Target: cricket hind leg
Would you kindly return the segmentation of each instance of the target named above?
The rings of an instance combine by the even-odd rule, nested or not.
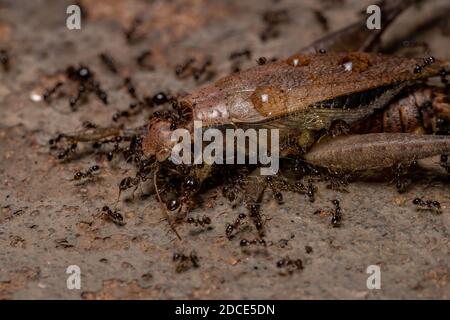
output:
[[[406,163],[429,157],[450,153],[450,136],[442,135],[424,135],[405,133],[369,133],[371,134],[354,135],[334,138],[326,140],[314,146],[305,155],[305,160],[314,165],[327,168],[338,171],[353,172],[382,169],[391,167],[399,163]]]
[[[300,54],[315,53],[321,50],[332,51],[373,51],[378,44],[381,36],[388,27],[395,19],[399,15],[406,9],[413,4],[418,2],[418,0],[392,0],[388,1],[384,0],[377,3],[381,10],[381,22],[382,28],[373,30],[368,29],[366,23],[368,16],[364,16],[361,20],[351,25],[327,35],[299,51]]]

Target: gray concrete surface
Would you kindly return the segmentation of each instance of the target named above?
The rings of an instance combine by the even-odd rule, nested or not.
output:
[[[0,72],[0,299],[174,299],[264,299],[344,299],[427,298],[448,299],[450,295],[449,237],[450,217],[450,181],[441,172],[429,174],[415,182],[407,192],[399,195],[393,186],[383,182],[357,182],[348,186],[348,193],[332,191],[320,183],[316,201],[312,204],[303,195],[284,193],[285,203],[279,206],[268,191],[263,202],[263,212],[271,219],[267,224],[267,240],[274,243],[266,248],[240,249],[239,240],[245,232],[230,241],[224,236],[225,224],[233,220],[243,208],[232,209],[226,200],[218,196],[213,207],[196,208],[192,216],[207,214],[212,218],[211,230],[200,230],[186,223],[177,227],[184,240],[179,242],[170,231],[154,198],[120,201],[117,207],[125,214],[126,226],[120,227],[97,217],[101,207],[117,200],[118,184],[123,177],[132,173],[131,168],[116,160],[109,163],[103,157],[89,156],[63,164],[49,153],[47,141],[57,133],[77,130],[85,120],[108,126],[114,113],[127,108],[130,99],[118,78],[107,71],[97,58],[100,52],[110,52],[124,72],[131,74],[139,92],[151,96],[159,91],[186,92],[198,86],[193,79],[179,80],[174,76],[174,67],[190,56],[212,55],[216,78],[230,73],[229,53],[249,47],[253,53],[251,60],[243,63],[243,67],[253,65],[258,57],[285,57],[326,32],[315,17],[314,10],[323,10],[332,31],[354,20],[370,1],[255,1],[105,1],[81,1],[88,15],[82,22],[82,31],[68,31],[65,26],[65,8],[71,1],[9,1],[0,1],[0,46],[9,49],[12,57],[10,73]],[[111,99],[107,107],[92,98],[76,112],[70,112],[66,96],[48,103],[30,101],[30,94],[42,90],[46,77],[77,63],[84,63],[94,70]],[[399,19],[384,40],[392,43],[405,36],[426,42],[435,58],[450,59],[449,15],[429,28],[413,31],[415,24],[421,24],[449,9],[448,1],[435,0],[409,10]],[[280,37],[266,42],[259,41],[259,34],[264,27],[260,14],[270,8],[285,8],[290,12],[291,22],[280,26]],[[121,33],[138,13],[143,14],[145,39],[130,47]],[[193,249],[198,253],[200,267],[176,273],[172,257],[175,252],[190,253]],[[343,222],[341,228],[331,228],[328,216],[312,215],[318,208],[331,209],[331,199],[340,199],[343,212]],[[78,186],[70,180],[75,172],[97,163],[103,168],[97,181]],[[411,202],[417,196],[439,200],[444,212],[440,215],[415,210]],[[281,274],[275,263],[286,256],[303,259],[304,270],[287,275]],[[382,290],[368,290],[366,268],[375,264],[382,268]],[[82,273],[81,290],[68,290],[66,268],[70,265],[79,265]],[[154,53],[150,61],[155,65],[155,71],[141,70],[132,60],[145,49],[151,49]],[[145,115],[124,120],[129,127],[145,123]],[[400,52],[424,55],[419,49],[410,48]],[[213,197],[217,190],[211,190],[205,197]],[[307,253],[304,246],[310,246],[313,252]]]

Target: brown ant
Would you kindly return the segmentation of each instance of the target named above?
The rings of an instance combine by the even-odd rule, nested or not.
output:
[[[417,209],[422,210],[429,210],[433,211],[437,214],[440,214],[441,212],[441,206],[439,202],[435,200],[424,200],[420,198],[416,198],[413,200],[413,204],[416,205]]]
[[[299,271],[304,269],[303,261],[300,259],[296,259],[294,260],[289,258],[289,256],[286,256],[286,257],[278,261],[277,260],[276,266],[281,269],[282,268],[285,270],[279,273],[282,275],[289,275],[295,272],[295,271]]]
[[[175,253],[173,256],[173,260],[176,264],[176,272],[179,273],[184,272],[193,267],[194,268],[198,268],[199,266],[199,259],[195,251],[191,251],[191,252],[188,257],[185,254],[181,253]]]
[[[4,49],[0,49],[0,64],[1,64],[3,69],[5,72],[9,71],[10,67],[10,57],[8,51]]]
[[[122,214],[116,210],[112,211],[108,206],[104,206],[102,209],[102,213],[105,218],[110,221],[119,226],[124,226],[126,223],[122,220],[124,220]]]
[[[100,169],[101,168],[97,165],[93,165],[95,166],[92,166],[84,172],[80,171],[76,172],[73,179],[75,180],[79,180],[92,177],[94,173],[99,171]]]

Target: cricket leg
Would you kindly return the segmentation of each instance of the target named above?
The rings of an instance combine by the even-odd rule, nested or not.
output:
[[[406,163],[425,158],[450,153],[450,136],[442,135],[423,135],[407,133],[372,133],[370,134],[343,136],[322,141],[311,148],[304,156],[305,160],[311,164],[339,171],[348,171],[352,172],[391,167],[399,163]]]

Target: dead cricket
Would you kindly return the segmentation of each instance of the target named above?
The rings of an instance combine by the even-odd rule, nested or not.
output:
[[[267,188],[271,189],[278,202],[282,202],[282,191],[286,190],[303,193],[314,199],[315,188],[307,176],[338,180],[347,173],[352,174],[386,168],[394,168],[400,164],[409,164],[422,158],[450,154],[450,109],[449,90],[446,78],[450,70],[450,61],[443,61],[433,57],[409,58],[375,53],[381,35],[401,12],[417,1],[381,1],[383,29],[368,30],[364,19],[322,38],[287,58],[258,65],[252,68],[234,73],[175,100],[170,111],[154,113],[146,128],[131,129],[115,128],[90,128],[72,135],[65,135],[59,139],[66,142],[65,154],[71,154],[79,142],[91,142],[101,145],[120,140],[113,152],[122,152],[128,160],[136,164],[136,175],[121,182],[121,191],[151,180],[156,196],[173,231],[179,236],[175,228],[176,219],[182,220],[195,205],[195,200],[202,191],[215,184],[224,185],[224,195],[232,202],[243,201],[260,238],[264,236],[264,226],[268,219],[260,211],[262,195]],[[261,165],[174,165],[170,159],[172,148],[178,142],[171,139],[173,130],[181,128],[194,132],[194,121],[201,121],[203,129],[212,128],[223,130],[229,128],[280,129],[280,158],[295,163],[295,180],[285,178],[280,174],[268,177],[260,175]],[[231,237],[244,219],[244,215],[226,227],[226,236]],[[431,85],[426,81],[433,77],[441,77],[443,85]],[[335,184],[345,184],[344,180]]]

